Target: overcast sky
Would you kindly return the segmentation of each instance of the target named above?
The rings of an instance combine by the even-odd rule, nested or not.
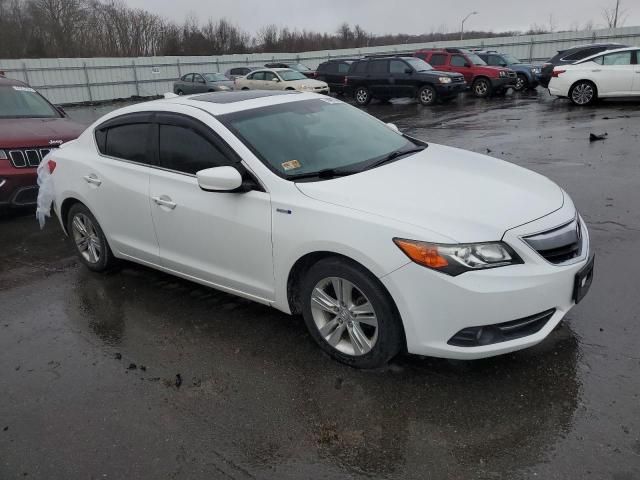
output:
[[[556,29],[568,29],[592,20],[595,26],[605,27],[602,12],[603,7],[615,4],[615,0],[458,0],[454,1],[402,0],[124,0],[128,5],[147,9],[181,23],[190,12],[203,21],[210,17],[215,18],[226,17],[250,33],[263,26],[271,23],[292,28],[334,32],[340,23],[360,24],[365,30],[375,33],[426,33],[443,28],[450,32],[459,31],[460,19],[470,12],[477,9],[478,13],[467,20],[464,30],[477,29],[498,31],[511,30],[525,30],[534,24],[548,27],[550,14]],[[627,11],[625,26],[640,25],[640,2],[636,0],[622,0],[622,8]]]

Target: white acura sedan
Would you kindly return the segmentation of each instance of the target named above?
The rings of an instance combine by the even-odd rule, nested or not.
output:
[[[601,52],[570,65],[563,65],[554,67],[549,85],[549,92],[553,95],[560,97],[567,97],[575,104],[581,106],[592,104],[599,98],[616,98],[631,97],[640,98],[640,47],[627,47],[618,49]]]
[[[86,267],[97,272],[111,268],[118,259],[133,261],[303,317],[314,340],[334,358],[356,367],[379,367],[404,349],[415,354],[462,359],[486,357],[529,347],[543,340],[589,289],[593,268],[587,228],[566,192],[545,177],[494,158],[416,140],[339,100],[311,93],[252,91],[238,91],[159,100],[116,110],[97,121],[76,140],[53,152],[44,167],[52,171],[55,211]]]

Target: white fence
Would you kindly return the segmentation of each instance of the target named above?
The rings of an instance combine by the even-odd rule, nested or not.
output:
[[[617,42],[632,45],[640,45],[640,27],[624,27],[615,29],[489,38],[472,40],[424,43],[323,51],[304,52],[296,54],[259,54],[215,56],[112,58],[77,58],[0,60],[0,71],[4,71],[6,76],[27,82],[46,96],[53,103],[62,104],[99,101],[136,96],[154,96],[172,90],[173,81],[188,72],[223,72],[233,67],[247,65],[260,65],[275,60],[299,61],[313,68],[329,58],[345,58],[380,53],[409,52],[428,47],[478,47],[496,49],[530,61],[543,61],[554,55],[557,51],[581,44],[597,42]]]

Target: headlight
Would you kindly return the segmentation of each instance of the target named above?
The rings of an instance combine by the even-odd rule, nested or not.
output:
[[[453,82],[451,81],[453,80],[449,77],[439,77],[439,83],[446,84]]]
[[[0,160],[6,160],[8,159],[7,155],[4,150],[0,150]]]
[[[531,70],[532,73],[537,74],[541,72],[541,68],[539,67],[532,67]]]
[[[309,85],[304,84],[300,86],[300,89],[303,90],[308,90],[312,88],[310,85]]]
[[[507,72],[505,71],[500,71],[499,74],[500,77],[505,77],[507,76]]]
[[[456,276],[469,271],[491,268],[524,263],[512,248],[502,242],[494,242],[467,244],[436,244],[413,240],[394,238],[394,242],[412,261],[428,268],[442,272],[452,276]]]
[[[230,87],[222,85],[222,86],[217,87],[220,88],[218,89],[222,91],[226,90],[230,90]]]

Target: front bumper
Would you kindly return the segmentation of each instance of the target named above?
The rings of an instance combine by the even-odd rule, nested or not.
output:
[[[498,355],[532,346],[542,341],[556,326],[574,305],[574,283],[577,272],[587,263],[589,256],[589,240],[584,223],[583,250],[580,257],[565,265],[554,265],[548,262],[520,238],[525,235],[553,228],[571,218],[565,208],[539,220],[506,232],[503,238],[524,260],[525,264],[466,273],[453,277],[410,263],[380,279],[396,302],[404,325],[408,351],[415,354],[456,359],[474,359]],[[529,335],[480,346],[460,346],[451,344],[450,340],[463,329],[501,324],[539,315],[554,309],[542,327]]]
[[[36,168],[32,168],[16,169],[9,164],[6,168],[0,165],[0,206],[21,207],[35,205],[37,198],[38,189]]]
[[[467,87],[466,82],[453,82],[449,84],[438,84],[434,86],[438,96],[443,97],[449,97],[457,95],[465,91]]]
[[[494,90],[502,88],[514,88],[517,78],[507,77],[501,77],[499,78],[494,78],[490,79],[491,85]]]

